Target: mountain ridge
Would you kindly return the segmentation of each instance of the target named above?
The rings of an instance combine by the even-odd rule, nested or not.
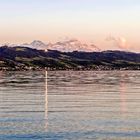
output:
[[[111,50],[99,52],[82,52],[77,51],[69,52],[61,52],[57,50],[49,50],[47,51],[43,50],[39,50],[27,47],[21,46],[10,47],[6,46],[2,46],[1,48],[0,46],[0,69],[3,70],[22,70],[37,69],[58,70],[114,70],[118,69],[118,70],[122,69],[127,70],[140,70],[140,53],[127,52],[123,51],[113,51]]]
[[[30,43],[25,43],[20,45],[23,46],[33,48],[44,50],[46,50],[47,52],[48,49],[53,50],[57,50],[62,52],[66,52],[81,51],[89,52],[96,51],[101,51],[101,49],[96,46],[97,45],[91,44],[89,45],[85,43],[81,43],[79,40],[75,39],[71,39],[69,40],[61,41],[54,43],[45,43],[39,40],[34,40],[34,41]]]

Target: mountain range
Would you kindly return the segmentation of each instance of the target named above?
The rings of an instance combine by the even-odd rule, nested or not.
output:
[[[88,45],[89,44],[82,43],[76,39],[72,39],[63,41],[59,42],[53,43],[48,43],[46,44],[41,41],[37,40],[32,41],[34,42],[22,44],[20,45],[23,46],[37,49],[42,50],[46,50],[47,52],[48,48],[50,50],[57,50],[63,52],[68,52],[79,51],[90,52],[97,51],[101,51],[96,45],[92,44]]]

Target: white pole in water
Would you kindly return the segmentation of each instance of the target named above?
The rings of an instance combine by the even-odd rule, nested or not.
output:
[[[45,71],[45,128],[47,131],[48,121],[48,92],[47,85],[48,87],[47,80],[47,71]]]

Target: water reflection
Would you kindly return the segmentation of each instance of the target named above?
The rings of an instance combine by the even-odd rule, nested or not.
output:
[[[121,112],[124,116],[127,111],[127,102],[126,104],[127,100],[127,96],[126,93],[127,91],[126,90],[127,86],[126,88],[126,83],[125,82],[127,81],[123,80],[126,78],[126,73],[125,76],[122,72],[120,75],[120,91],[121,105]]]
[[[140,137],[140,97],[140,72],[127,71],[123,72],[118,71],[106,72],[92,72],[88,71],[82,72],[53,71],[48,73],[44,71],[32,71],[28,72],[0,72],[0,140],[19,139],[26,139],[30,140],[39,139],[62,139],[60,140],[69,139],[79,140],[98,139],[135,139]]]
[[[48,94],[47,81],[47,70],[45,73],[45,130],[47,130],[48,124]]]

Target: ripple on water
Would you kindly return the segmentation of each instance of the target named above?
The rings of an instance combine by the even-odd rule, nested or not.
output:
[[[74,140],[97,139],[139,139],[140,135],[140,86],[140,72],[138,71],[89,71],[67,71],[41,72],[1,72],[0,75],[0,139],[5,140],[14,139],[12,140],[25,139],[48,139],[57,140],[70,139]]]

